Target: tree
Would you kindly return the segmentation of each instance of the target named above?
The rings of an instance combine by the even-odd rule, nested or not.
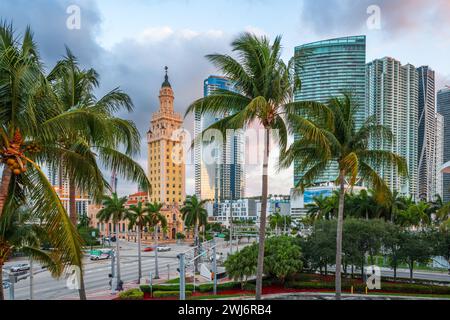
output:
[[[275,230],[276,234],[279,235],[280,228],[283,228],[283,230],[288,231],[285,229],[290,229],[290,227],[292,223],[292,218],[289,216],[282,215],[278,212],[275,212],[277,213],[271,215],[269,219],[269,224],[272,229]]]
[[[142,232],[145,227],[151,225],[151,218],[148,213],[149,213],[149,206],[145,207],[141,201],[136,205],[129,206],[129,210],[126,217],[129,221],[129,230],[134,230],[132,229],[137,228],[138,253],[138,283],[142,282],[141,281],[142,275],[142,265],[141,248]]]
[[[199,252],[200,241],[199,240],[199,228],[207,219],[208,213],[204,206],[207,201],[205,200],[201,201],[200,202],[196,195],[187,197],[183,207],[181,209],[182,217],[185,222],[185,225],[189,227],[194,227],[195,248],[195,256],[197,256]],[[195,263],[195,271],[198,272],[198,259],[196,259],[194,265]]]
[[[300,272],[303,266],[301,258],[301,249],[295,241],[294,239],[288,236],[281,236],[279,237],[270,238],[267,242],[265,262],[265,273],[274,277],[281,281],[284,285],[286,279],[296,273]]]
[[[164,231],[167,227],[167,221],[165,216],[161,212],[163,205],[159,203],[155,202],[156,203],[151,203],[147,204],[147,208],[150,222],[148,226],[153,227],[154,231],[155,255],[155,279],[159,279],[158,250],[159,225]]]
[[[58,169],[61,187],[63,177],[67,177],[69,182],[69,212],[72,223],[77,225],[76,192],[90,194],[99,203],[109,185],[104,178],[100,168],[100,162],[102,167],[118,173],[124,177],[148,188],[149,184],[144,170],[130,158],[139,152],[140,135],[133,122],[114,117],[114,113],[121,111],[132,112],[133,104],[129,96],[117,88],[111,91],[98,100],[92,92],[99,87],[99,76],[94,69],[82,70],[77,60],[70,50],[66,47],[66,57],[58,63],[48,76],[48,80],[51,84],[62,116],[68,118],[80,112],[84,114],[83,123],[75,123],[73,129],[61,133],[59,139],[43,146],[47,151],[46,163],[54,170]],[[124,149],[125,154],[117,150]]]
[[[306,239],[306,241],[302,241],[301,247],[304,253],[304,256],[310,267],[313,271],[319,269],[321,274],[324,270],[326,276],[328,273],[328,266],[335,263],[336,241],[336,220],[324,220],[322,221],[317,221],[313,226],[312,232]]]
[[[74,122],[82,123],[81,113],[72,115],[70,120],[64,117],[57,117],[60,113],[59,107],[55,101],[52,90],[43,73],[43,66],[30,28],[27,29],[21,39],[15,37],[12,25],[0,23],[0,162],[3,168],[0,184],[0,217],[5,214],[8,209],[14,212],[19,207],[27,204],[32,212],[52,230],[48,235],[48,241],[55,250],[62,253],[61,260],[65,268],[75,264],[82,270],[81,240],[74,225],[70,223],[70,220],[56,192],[41,169],[42,160],[47,158],[47,150],[42,149],[40,142],[57,141],[61,134],[71,129]],[[85,299],[83,288],[80,288],[80,298]]]
[[[125,205],[128,199],[125,197],[119,198],[115,192],[110,196],[103,196],[103,208],[97,213],[97,217],[100,222],[113,223],[115,229],[116,241],[116,253],[117,275],[117,290],[121,289],[120,255],[120,250],[119,237],[120,227],[119,223],[125,219],[129,213],[129,209],[126,208]]]
[[[317,139],[304,134],[300,131],[296,132],[301,138],[293,143],[286,152],[282,152],[281,161],[281,167],[288,168],[296,159],[297,163],[297,170],[304,173],[300,179],[297,187],[303,190],[305,186],[312,185],[331,164],[337,164],[338,172],[336,183],[339,187],[339,204],[337,230],[336,267],[336,298],[341,299],[342,232],[343,227],[346,186],[351,188],[356,184],[359,178],[372,186],[374,190],[382,190],[387,193],[388,188],[384,180],[377,172],[375,168],[382,164],[390,164],[397,168],[400,175],[407,175],[407,164],[403,158],[387,150],[370,150],[369,145],[370,138],[392,140],[392,134],[388,128],[378,124],[376,116],[371,116],[358,128],[355,121],[358,106],[349,94],[343,93],[342,97],[331,98],[327,105],[333,116],[333,123],[319,123],[321,130],[320,136],[326,137],[326,143],[318,143]]]
[[[402,228],[399,226],[391,223],[387,223],[385,229],[386,227],[382,240],[383,248],[389,261],[390,266],[394,271],[394,282],[397,278],[397,269],[401,259],[402,239]]]
[[[431,213],[429,210],[430,206],[426,203],[421,201],[420,203],[414,204],[409,205],[405,210],[400,211],[397,220],[400,225],[404,227],[420,227],[422,228],[429,225],[431,222]]]
[[[4,264],[13,253],[20,251],[24,253],[33,259],[38,261],[47,266],[53,277],[57,277],[61,276],[64,270],[64,266],[61,260],[62,257],[60,253],[56,252],[49,254],[47,252],[40,250],[40,244],[48,239],[47,234],[51,229],[49,225],[36,223],[36,217],[28,208],[22,207],[14,211],[7,210],[0,218],[0,283],[3,283],[3,268]],[[4,300],[3,286],[0,286],[0,300]]]
[[[240,251],[230,255],[228,257],[224,264],[227,274],[235,281],[240,281],[243,289],[249,277],[255,275],[257,266],[257,257],[258,251],[256,245],[250,245],[252,246],[247,246]]]
[[[321,220],[323,219],[330,220],[332,216],[332,214],[335,208],[334,209],[334,204],[332,200],[330,198],[332,197],[326,197],[323,195],[318,195],[320,196],[315,196],[313,199],[314,202],[306,205],[307,211],[308,216],[314,220]]]
[[[300,272],[303,266],[301,249],[296,239],[286,236],[268,238],[267,241],[264,264],[265,268],[264,272],[272,277],[277,279],[283,283],[288,278],[296,273]],[[248,278],[256,273],[257,269],[258,245],[253,244],[232,255],[229,255],[225,263],[225,267],[228,274],[237,281],[241,281],[243,287]]]
[[[411,231],[405,230],[401,235],[401,239],[400,260],[405,263],[408,264],[410,272],[410,281],[413,282],[414,275],[413,277],[414,268],[416,263],[427,263],[432,253],[431,247],[429,242],[429,238],[426,232],[422,231],[423,232]]]
[[[300,109],[308,110],[310,114],[324,114],[325,108],[320,104],[312,102],[292,102],[293,92],[300,87],[300,80],[295,76],[293,59],[287,65],[281,58],[282,48],[280,35],[271,43],[267,37],[260,37],[246,32],[232,42],[232,50],[237,54],[237,59],[227,55],[213,54],[206,57],[235,85],[237,93],[219,89],[215,94],[196,101],[189,108],[187,113],[214,114],[225,117],[205,130],[218,129],[226,137],[226,130],[231,129],[238,130],[248,128],[250,124],[258,124],[264,128],[264,148],[262,184],[262,193],[259,244],[256,290],[256,299],[261,300],[266,223],[266,219],[268,192],[268,174],[270,150],[270,139],[272,131],[282,150],[287,146],[288,131],[285,119],[294,118],[301,122],[303,131],[313,136],[315,126],[304,118],[298,115]]]

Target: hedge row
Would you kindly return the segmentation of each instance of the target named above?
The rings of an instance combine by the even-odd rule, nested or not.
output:
[[[175,297],[179,297],[180,293],[179,291],[156,291],[154,292],[153,293],[153,297],[156,298],[160,298]],[[186,297],[188,297],[192,296],[192,291],[186,291],[185,293]]]
[[[181,290],[179,284],[170,284],[166,285],[162,284],[163,285],[154,285],[152,286],[152,290],[153,292],[158,291],[172,291],[172,292]],[[141,285],[140,288],[142,292],[147,293],[151,293],[151,289],[149,285]],[[194,291],[194,285],[190,284],[186,284],[186,291]]]
[[[426,285],[413,284],[399,283],[388,283],[382,284],[381,290],[371,290],[371,292],[388,292],[405,293],[428,294],[450,294],[450,287],[446,286]],[[318,289],[335,290],[335,284],[331,282],[290,282],[286,284],[286,287],[296,289]],[[342,290],[351,290],[352,285],[355,292],[365,292],[366,285],[359,283],[343,283]]]
[[[217,286],[217,290],[218,292],[223,291],[236,289],[240,289],[241,287],[241,283],[239,282],[229,282],[227,283],[218,284]],[[203,292],[201,293],[213,292],[214,288],[213,284],[207,283],[209,284],[204,284],[200,285],[197,287],[198,291]]]
[[[119,295],[119,299],[122,300],[143,300],[144,298],[144,292],[136,288],[135,289],[131,289],[120,293]]]

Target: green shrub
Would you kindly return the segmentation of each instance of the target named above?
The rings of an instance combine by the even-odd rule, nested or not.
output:
[[[143,293],[140,289],[134,288],[136,289],[131,289],[120,293],[119,295],[119,299],[122,300],[143,300],[144,298],[144,291]]]
[[[156,298],[160,298],[175,297],[179,297],[180,293],[179,291],[156,291],[154,292],[153,293],[153,297]],[[192,291],[186,291],[185,293],[186,297],[188,297],[192,296]]]
[[[227,282],[229,283],[225,283],[219,284],[217,286],[217,291],[223,291],[235,289],[240,289],[241,287],[241,283],[239,282]],[[213,292],[214,289],[213,284],[207,283],[209,284],[203,284],[198,286],[198,290],[203,293],[212,292]]]
[[[256,285],[252,283],[246,283],[245,285],[244,283],[243,290],[250,291],[255,291],[256,289]]]
[[[382,283],[381,290],[370,290],[370,292],[390,292],[401,293],[424,294],[450,294],[450,286],[422,285],[418,284],[396,283]],[[288,282],[285,287],[296,289],[308,289],[321,290],[319,289],[328,290],[334,290],[335,286],[334,282],[319,282],[321,281],[313,282],[301,282],[296,281],[292,282]],[[342,284],[342,289],[350,292],[352,285],[355,293],[364,293],[365,291],[366,285],[359,282],[355,282],[347,281]]]
[[[153,285],[152,288],[153,292],[158,291],[178,291],[181,289],[180,288],[179,284],[161,284],[159,285]],[[141,287],[140,285],[141,292],[142,291],[146,293],[151,293],[150,286],[148,285],[142,285]],[[185,288],[186,288],[187,291],[194,291],[194,285],[190,284],[187,284]]]

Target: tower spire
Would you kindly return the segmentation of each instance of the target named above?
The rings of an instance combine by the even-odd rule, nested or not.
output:
[[[171,88],[171,85],[169,81],[168,72],[168,68],[169,67],[165,66],[165,80],[162,85],[163,89],[164,87],[168,87]]]

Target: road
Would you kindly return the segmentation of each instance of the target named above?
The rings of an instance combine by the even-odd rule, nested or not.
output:
[[[67,288],[65,277],[58,280],[51,277],[48,271],[42,270],[41,266],[35,264],[33,285],[34,289],[34,299],[43,300],[51,300],[74,299],[78,299],[78,292]],[[91,261],[86,257],[84,261],[85,276],[84,276],[86,291],[89,297],[99,293],[108,294],[110,288],[108,275],[111,273],[111,260],[97,261]],[[124,283],[130,283],[137,280],[138,267],[137,258],[137,244],[121,241],[121,276]],[[167,266],[169,265],[170,278],[174,278],[178,277],[177,269],[179,262],[176,255],[192,248],[187,245],[171,245],[171,252],[158,253],[159,263],[159,271],[161,279],[168,279],[168,270]],[[154,256],[154,252],[146,253],[142,252],[142,269],[144,278],[149,278],[150,274],[155,272]],[[30,299],[30,293],[29,288],[30,282],[28,278],[15,283],[15,299],[22,300]],[[415,279],[442,281],[450,282],[450,276],[445,273],[437,273],[417,271],[413,273]],[[223,253],[225,259],[230,250],[222,240],[219,240],[217,252]],[[16,259],[5,264],[5,270],[17,263],[28,263],[28,260]],[[399,278],[409,278],[409,270],[400,269],[397,273]],[[392,277],[394,271],[387,269],[382,269],[382,275]],[[9,299],[9,290],[5,289],[5,298]],[[241,248],[248,244],[243,244]]]
[[[43,271],[40,265],[35,263],[33,267],[34,273],[33,285],[34,299],[47,300],[78,299],[78,292],[68,289],[66,283],[66,277],[59,280],[52,278],[48,271]],[[111,273],[111,260],[93,261],[86,257],[84,259],[84,273],[85,286],[88,296],[101,292],[108,292],[110,288],[108,275]],[[129,283],[137,280],[138,271],[137,244],[121,241],[120,245],[121,249],[120,253],[121,259],[121,277],[124,283]],[[160,278],[168,279],[168,270],[172,279],[178,277],[177,269],[179,264],[177,257],[179,253],[184,252],[192,248],[187,245],[170,245],[171,252],[158,252],[159,268]],[[30,299],[30,282],[28,278],[15,283],[15,299],[20,300],[25,300]],[[150,274],[155,272],[154,253],[142,252],[142,270],[144,278],[149,278]],[[19,259],[15,259],[4,266],[6,271],[13,265],[20,263],[28,263],[28,260]],[[219,241],[218,252],[222,252],[226,258],[229,249],[224,245],[223,241]],[[5,299],[9,299],[9,289],[5,289]]]

